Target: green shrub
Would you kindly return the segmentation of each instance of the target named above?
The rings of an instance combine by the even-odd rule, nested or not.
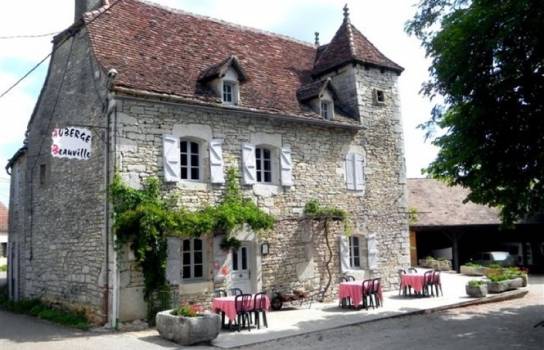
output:
[[[489,268],[487,272],[486,271],[486,276],[490,281],[494,282],[498,282],[512,279],[517,278],[522,276],[523,272],[519,268],[515,267],[511,267],[505,268],[500,267],[498,268]]]
[[[0,272],[6,272],[7,270],[7,265],[3,264],[5,265],[0,265]]]
[[[484,284],[485,284],[485,281],[479,280],[471,280],[468,282],[468,286],[474,288],[479,287]]]

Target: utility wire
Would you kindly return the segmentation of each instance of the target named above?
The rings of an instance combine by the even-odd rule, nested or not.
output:
[[[51,53],[50,53],[45,57],[37,64],[26,73],[18,80],[0,95],[0,99],[2,98],[14,88],[29,75],[35,70],[45,61],[50,57],[52,56],[56,49],[54,47]],[[95,17],[87,23],[83,25],[87,26],[89,25],[99,18],[104,14],[108,12],[119,3],[123,1],[124,0],[118,0],[113,3],[106,9],[102,12],[101,12]],[[56,46],[59,47],[63,44],[61,43]],[[0,37],[1,40],[4,37]]]
[[[18,35],[2,36],[0,36],[0,40],[15,39],[37,38],[45,37],[55,35],[61,32],[59,31],[55,32],[53,32],[41,34]]]

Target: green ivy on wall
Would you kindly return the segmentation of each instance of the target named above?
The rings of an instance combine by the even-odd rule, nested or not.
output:
[[[144,298],[147,302],[154,291],[164,290],[166,286],[167,237],[199,237],[205,235],[223,234],[224,238],[221,244],[222,249],[237,247],[241,244],[236,238],[231,236],[235,230],[246,224],[257,233],[273,228],[276,219],[262,210],[250,199],[243,197],[239,185],[238,175],[235,169],[228,168],[224,196],[217,206],[209,206],[197,211],[190,211],[183,208],[177,209],[175,197],[166,198],[161,193],[161,185],[158,179],[153,177],[147,178],[142,189],[134,189],[124,184],[120,176],[116,174],[110,190],[115,215],[113,228],[117,238],[117,247],[129,244],[144,275]]]

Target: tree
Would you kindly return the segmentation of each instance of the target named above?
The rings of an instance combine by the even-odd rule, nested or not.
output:
[[[422,87],[422,93],[433,99],[437,95],[443,96],[444,104],[435,106],[430,120],[421,126],[430,136],[437,125],[446,132],[432,141],[440,148],[437,158],[425,171],[432,177],[469,188],[470,192],[467,200],[500,208],[503,223],[509,225],[528,216],[541,212],[544,207],[544,0],[422,0],[414,17],[406,25],[406,31],[420,39],[432,64],[429,70],[431,79]]]

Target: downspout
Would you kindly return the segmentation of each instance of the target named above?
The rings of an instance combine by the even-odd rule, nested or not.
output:
[[[107,78],[107,98],[106,121],[106,133],[105,178],[106,193],[105,208],[105,217],[106,237],[105,241],[106,247],[106,269],[107,273],[106,280],[105,314],[106,314],[108,323],[111,328],[116,328],[118,319],[118,287],[117,264],[117,259],[116,252],[113,245],[110,245],[110,238],[114,244],[111,215],[112,213],[109,191],[113,175],[112,168],[114,171],[115,163],[112,167],[111,158],[112,147],[111,143],[112,133],[110,132],[111,124],[111,115],[115,113],[115,124],[116,122],[116,109],[114,96],[111,90],[115,78],[117,74],[116,70],[112,68],[108,71]],[[113,143],[113,151],[115,152],[115,140]],[[113,137],[115,138],[115,125],[114,127]],[[112,160],[115,162],[115,153]]]

